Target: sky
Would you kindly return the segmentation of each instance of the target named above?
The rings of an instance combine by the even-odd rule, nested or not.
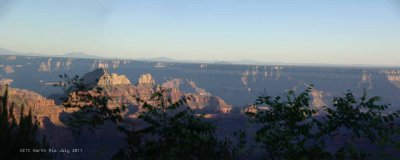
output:
[[[72,52],[80,52],[107,57],[136,58],[166,57],[182,60],[222,60],[226,61],[253,60],[268,62],[342,64],[400,65],[400,0],[276,0],[131,0],[0,0],[0,47],[16,51],[56,55]]]

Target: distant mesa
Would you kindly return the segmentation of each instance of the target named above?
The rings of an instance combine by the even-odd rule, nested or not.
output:
[[[96,59],[103,58],[103,57],[92,55],[87,54],[82,52],[70,52],[72,53],[67,53],[60,56],[58,57],[64,57],[73,58],[77,58],[92,59]]]
[[[213,63],[216,64],[226,64],[224,65],[229,64],[233,64],[231,62],[225,61],[217,61]]]
[[[14,51],[3,48],[0,48],[0,55],[8,55],[23,56],[45,56],[41,54],[31,53],[26,53]]]

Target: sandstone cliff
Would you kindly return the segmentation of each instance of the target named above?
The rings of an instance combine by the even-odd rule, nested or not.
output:
[[[130,82],[126,76],[124,75],[118,75],[114,73],[112,74],[105,74],[99,78],[98,85],[102,86],[107,85],[115,85],[126,84],[130,84]]]
[[[25,107],[24,113],[26,114],[31,110],[33,115],[38,118],[39,122],[41,122],[42,125],[45,118],[49,118],[54,124],[62,125],[62,124],[59,119],[59,115],[63,110],[63,109],[55,104],[54,100],[48,99],[32,91],[30,91],[23,89],[18,89],[9,87],[9,104],[10,106],[13,102],[15,106],[14,109],[14,113],[20,113],[22,105],[23,106]],[[3,96],[5,89],[5,85],[0,85],[1,96],[2,94]]]
[[[91,87],[99,86],[103,88],[107,95],[110,96],[109,106],[114,107],[123,105],[132,106],[137,106],[136,97],[146,101],[150,99],[153,94],[159,89],[168,89],[169,91],[165,96],[169,97],[173,101],[177,101],[184,97],[188,97],[189,99],[187,104],[189,108],[215,113],[229,113],[232,107],[224,102],[221,98],[213,96],[203,89],[198,87],[193,81],[184,81],[180,79],[175,79],[168,81],[157,87],[155,80],[152,78],[151,74],[144,74],[139,77],[137,85],[131,85],[130,81],[123,75],[118,75],[114,73],[111,74],[101,68],[84,75],[82,78],[85,84]],[[186,91],[190,90],[191,92],[184,92],[179,88],[184,85]],[[141,110],[141,108],[136,108],[136,110]]]
[[[154,86],[155,84],[155,82],[151,75],[149,73],[141,75],[138,81],[138,86],[142,85],[147,86]]]

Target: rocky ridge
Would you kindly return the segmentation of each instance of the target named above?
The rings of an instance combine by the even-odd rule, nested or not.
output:
[[[43,124],[43,120],[46,118],[49,118],[51,122],[55,124],[62,125],[59,118],[59,114],[63,111],[63,109],[55,104],[54,100],[50,99],[48,99],[35,92],[23,89],[18,89],[10,87],[8,88],[9,98],[9,105],[10,107],[13,102],[14,104],[14,113],[20,113],[22,105],[23,107],[24,105],[24,114],[28,114],[29,110],[31,110],[33,115],[39,120],[40,124]],[[3,93],[0,95],[3,95],[6,87],[9,83],[5,84],[7,85],[0,84],[0,91]],[[20,114],[16,114],[17,117]]]
[[[110,97],[109,106],[114,107],[124,105],[133,106],[137,105],[136,98],[139,98],[146,101],[159,89],[168,89],[169,91],[166,96],[170,97],[172,101],[177,101],[184,97],[188,97],[189,99],[187,104],[190,108],[198,110],[202,110],[214,113],[229,113],[232,107],[230,105],[226,104],[224,100],[218,97],[213,96],[201,88],[197,87],[195,83],[190,81],[184,81],[180,79],[174,79],[166,82],[159,86],[157,86],[155,81],[150,74],[145,74],[141,75],[138,81],[137,85],[132,85],[128,79],[123,75],[119,75],[114,73],[110,74],[104,69],[100,68],[88,73],[82,77],[86,85],[93,87],[97,86],[101,86],[104,90]],[[186,86],[191,86],[195,92],[190,93],[181,91],[180,87],[185,84],[186,82]],[[139,110],[141,108],[135,108]]]

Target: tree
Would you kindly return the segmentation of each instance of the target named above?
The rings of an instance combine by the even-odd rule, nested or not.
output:
[[[312,130],[318,127],[313,116],[318,111],[310,107],[309,103],[310,99],[309,94],[312,88],[310,87],[298,96],[295,95],[294,91],[289,91],[285,96],[285,100],[278,96],[273,99],[271,96],[262,96],[258,98],[252,107],[255,109],[255,112],[246,112],[250,117],[252,122],[261,124],[263,126],[256,132],[255,141],[262,143],[262,147],[266,152],[266,159],[324,159],[330,156],[324,149],[324,143],[317,137],[317,133],[312,132]],[[265,104],[268,108],[262,110],[260,106],[265,106]]]
[[[71,78],[65,74],[59,77],[63,80],[54,86],[62,87],[65,93],[69,96],[65,98],[62,104],[65,108],[71,108],[78,109],[72,115],[67,122],[70,130],[75,134],[80,134],[82,127],[87,127],[91,130],[95,129],[99,126],[103,125],[105,121],[111,121],[119,125],[123,120],[122,112],[126,110],[126,107],[124,106],[113,108],[109,108],[108,102],[111,98],[105,93],[101,87],[90,87],[83,83],[83,79],[78,76],[75,76]]]
[[[9,108],[8,103],[8,86],[6,86],[4,96],[0,97],[2,101],[0,105],[0,160],[6,160],[33,159],[41,159],[50,158],[48,154],[46,153],[49,147],[44,136],[40,143],[37,139],[37,132],[39,125],[38,121],[33,119],[31,110],[27,116],[24,115],[24,106],[21,107],[21,112],[19,117],[19,121],[18,123],[14,114],[14,104],[13,102]],[[37,153],[33,152],[33,149],[42,149],[42,151]],[[28,151],[23,149],[30,149]]]
[[[220,141],[215,135],[215,127],[212,123],[205,121],[203,116],[196,116],[193,111],[185,105],[188,97],[182,97],[182,99],[176,102],[172,102],[168,95],[168,90],[158,88],[156,93],[146,102],[137,97],[137,101],[143,110],[135,121],[140,121],[141,126],[131,124],[123,118],[122,112],[126,107],[109,108],[107,103],[110,98],[102,89],[101,87],[89,88],[82,84],[83,80],[77,76],[70,78],[63,74],[61,77],[65,82],[60,82],[58,86],[62,86],[69,96],[63,104],[67,108],[76,108],[79,110],[74,113],[68,124],[72,130],[80,131],[82,126],[87,126],[91,128],[104,124],[105,120],[114,122],[119,130],[126,134],[127,139],[127,147],[121,148],[119,152],[115,154],[114,159],[232,159],[243,145],[244,141],[244,132],[238,132],[235,137],[238,137],[240,144],[236,145],[230,137]]]
[[[247,112],[251,121],[262,125],[260,129],[256,132],[256,141],[261,143],[266,152],[266,159],[363,159],[367,156],[366,152],[357,146],[356,139],[364,139],[369,140],[370,144],[388,144],[395,133],[392,123],[398,118],[399,112],[395,113],[384,113],[389,105],[377,105],[381,98],[377,97],[368,98],[365,91],[359,102],[355,99],[353,94],[349,91],[342,97],[334,97],[332,107],[322,107],[324,111],[317,110],[309,104],[312,86],[310,86],[297,97],[293,91],[286,93],[285,98],[278,97],[262,96],[257,99],[253,106],[254,112]],[[351,139],[334,151],[329,151],[327,144],[331,143],[337,135],[344,140]],[[348,134],[342,135],[344,129]]]
[[[122,149],[115,155],[114,159],[191,159],[233,159],[239,151],[239,147],[234,144],[232,139],[226,138],[222,141],[215,137],[215,127],[209,122],[204,121],[202,116],[195,116],[194,111],[185,105],[188,98],[184,97],[180,100],[173,103],[166,93],[166,90],[160,89],[148,100],[156,103],[152,105],[140,99],[137,99],[144,110],[137,117],[145,122],[145,127],[138,129],[124,130],[127,136],[128,147]],[[244,139],[244,132],[238,133],[238,139]]]
[[[358,102],[351,91],[347,91],[343,97],[334,97],[333,102],[333,107],[326,107],[325,109],[327,113],[322,122],[324,124],[321,128],[321,135],[325,135],[329,134],[330,137],[341,137],[346,142],[338,151],[335,156],[340,159],[364,159],[368,156],[373,156],[371,151],[367,151],[357,146],[357,141],[365,140],[369,142],[369,145],[377,144],[378,145],[383,145],[386,147],[395,145],[392,137],[397,134],[393,124],[399,117],[400,111],[390,113],[388,110],[388,105],[384,104],[379,104],[380,97],[374,97],[368,98],[366,90],[364,90],[363,94]]]

